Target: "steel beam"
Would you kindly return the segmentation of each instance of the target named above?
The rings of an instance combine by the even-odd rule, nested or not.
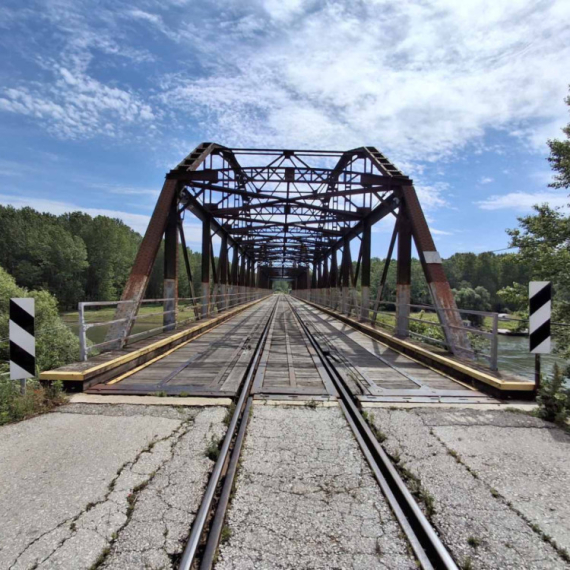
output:
[[[397,265],[396,304],[396,335],[402,338],[407,338],[409,335],[409,320],[411,297],[411,257],[412,235],[410,223],[405,212],[401,212],[398,236]]]
[[[211,251],[212,247],[211,240],[211,228],[210,219],[206,217],[202,222],[202,246],[201,255],[202,283],[202,317],[205,318],[209,315],[210,305],[210,273]]]
[[[171,204],[165,231],[164,252],[164,271],[163,292],[164,304],[163,325],[166,332],[175,330],[178,305],[178,211],[177,200],[173,200]]]

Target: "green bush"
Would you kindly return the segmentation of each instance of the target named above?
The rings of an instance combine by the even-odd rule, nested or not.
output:
[[[559,367],[555,364],[552,377],[542,379],[541,387],[537,396],[538,409],[537,416],[545,420],[561,424],[565,424],[570,412],[570,392],[565,386],[565,379]]]
[[[0,378],[0,425],[22,420],[48,411],[65,401],[62,390],[62,382],[55,382],[48,386],[43,386],[35,379],[31,379],[27,381],[25,394],[20,393],[20,383],[12,381],[5,375]]]
[[[29,291],[17,286],[13,277],[0,267],[0,339],[8,338],[9,318],[9,300],[13,297],[34,297],[35,303],[36,366],[38,372],[58,367],[79,359],[79,340],[61,320],[58,311],[57,300],[48,291]],[[5,341],[0,347],[0,361],[7,362],[9,357],[9,344]]]

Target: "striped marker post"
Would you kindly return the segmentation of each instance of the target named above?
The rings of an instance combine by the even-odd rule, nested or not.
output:
[[[535,386],[537,390],[540,386],[541,367],[540,358],[540,354],[549,354],[551,350],[551,309],[552,287],[550,282],[544,281],[529,282],[529,349],[532,354],[535,354]]]
[[[10,370],[10,379],[21,381],[22,390],[25,390],[25,379],[35,376],[35,339],[34,332],[35,306],[33,298],[10,298],[9,315]]]

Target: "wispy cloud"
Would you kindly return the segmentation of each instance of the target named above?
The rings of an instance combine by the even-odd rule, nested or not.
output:
[[[482,137],[488,128],[501,128],[518,135],[533,122],[543,125],[562,120],[565,112],[562,100],[567,87],[560,77],[561,62],[570,56],[570,31],[564,24],[570,16],[570,4],[561,0],[547,3],[525,2],[514,3],[480,0],[389,3],[381,0],[373,3],[325,3],[299,2],[263,3],[268,16],[267,33],[249,44],[228,46],[211,40],[209,27],[199,31],[194,41],[214,47],[209,57],[216,60],[211,73],[197,78],[180,73],[164,83],[162,102],[201,118],[210,138],[221,138],[224,142],[261,145],[314,145],[345,148],[371,141],[406,160],[434,159],[452,154],[470,141]],[[274,19],[280,20],[279,32],[272,27]],[[252,4],[244,3],[243,10],[249,10]]]
[[[552,207],[568,207],[570,200],[567,196],[552,192],[539,192],[533,193],[517,192],[513,192],[502,195],[494,195],[484,200],[475,202],[482,210],[510,210],[523,212],[532,210],[533,206],[537,204],[548,204]]]
[[[489,184],[493,182],[494,182],[494,178],[486,176],[484,176],[479,179],[479,184],[486,185],[484,184]]]

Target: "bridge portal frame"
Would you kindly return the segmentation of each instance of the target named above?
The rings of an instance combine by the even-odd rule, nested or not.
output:
[[[272,280],[287,279],[300,295],[312,299],[328,300],[345,314],[357,305],[357,285],[360,279],[360,319],[368,320],[372,311],[374,323],[384,293],[389,266],[397,240],[396,335],[405,339],[409,333],[409,318],[412,241],[416,248],[427,284],[450,350],[462,356],[470,353],[470,346],[437,250],[411,179],[403,174],[374,147],[362,147],[346,151],[251,149],[231,149],[215,143],[202,143],[175,168],[168,173],[121,299],[132,303],[120,305],[107,338],[122,347],[134,323],[163,237],[165,245],[164,267],[165,331],[175,327],[178,295],[178,237],[181,242],[194,299],[193,278],[188,260],[182,220],[188,210],[202,222],[202,319],[208,315],[209,307],[221,298],[227,303],[224,293],[271,287]],[[391,214],[396,220],[373,309],[369,307],[371,270],[371,236],[373,225]],[[351,254],[351,242],[356,239],[361,242],[355,266]],[[240,164],[238,157],[247,163],[254,157],[267,156],[268,164]],[[220,239],[220,251],[216,265],[212,241],[215,235]],[[317,161],[317,166],[310,166],[309,160]]]

